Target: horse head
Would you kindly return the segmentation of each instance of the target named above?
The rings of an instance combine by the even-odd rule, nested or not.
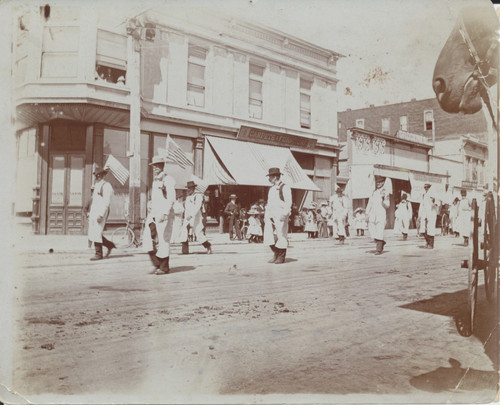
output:
[[[485,98],[486,89],[495,84],[497,80],[498,58],[498,46],[497,33],[499,22],[497,15],[492,7],[464,8],[459,14],[458,19],[440,54],[434,69],[433,80],[433,88],[441,108],[446,112],[455,113],[473,114],[482,108],[481,98]]]

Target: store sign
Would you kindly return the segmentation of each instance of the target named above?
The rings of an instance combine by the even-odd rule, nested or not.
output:
[[[428,143],[427,137],[419,134],[410,133],[406,131],[400,130],[398,130],[396,134],[397,138],[418,143],[425,144],[427,145]]]
[[[376,137],[371,137],[367,135],[358,134],[355,139],[355,145],[358,152],[371,153],[374,155],[381,155],[385,153],[385,149],[386,143],[385,139]]]
[[[253,127],[241,126],[237,136],[237,140],[246,140],[258,143],[262,143],[272,145],[290,147],[299,147],[309,149],[314,149],[318,140],[284,133],[263,130],[258,128]]]

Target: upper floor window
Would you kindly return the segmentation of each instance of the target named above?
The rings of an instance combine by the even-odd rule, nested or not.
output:
[[[405,116],[400,116],[400,130],[404,131],[408,131],[408,118],[405,114]]]
[[[385,134],[389,134],[390,132],[390,119],[388,118],[382,118],[381,123],[382,128],[381,133]]]
[[[127,39],[125,36],[102,30],[98,30],[97,35],[97,42],[96,65],[95,80],[103,80],[109,83],[115,83],[121,85],[125,85],[127,62]]]
[[[187,104],[192,106],[201,107],[205,107],[205,78],[206,56],[207,51],[205,49],[195,46],[189,46],[188,55],[188,67],[187,90]]]
[[[433,124],[434,120],[433,115],[433,110],[427,110],[425,111],[424,112],[424,130],[432,130],[433,128]]]
[[[311,127],[311,93],[312,81],[304,79],[305,78],[300,78],[300,124],[301,128],[305,128],[310,129]]]
[[[41,77],[50,78],[63,78],[76,77],[78,72],[78,57],[79,35],[79,28],[72,26],[50,26],[44,28],[43,34],[43,38],[41,68]]]
[[[363,119],[356,119],[355,126],[358,128],[364,129],[365,124],[365,120]]]
[[[258,65],[250,64],[249,71],[249,118],[262,119],[263,113],[263,80],[264,68]]]

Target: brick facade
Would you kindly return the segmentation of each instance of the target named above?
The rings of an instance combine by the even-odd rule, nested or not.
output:
[[[400,127],[400,116],[407,116],[407,132],[424,135],[430,140],[432,139],[432,130],[425,130],[424,111],[432,110],[435,124],[435,135],[437,139],[453,135],[462,135],[473,134],[480,140],[485,140],[487,135],[487,123],[482,111],[472,115],[454,114],[450,114],[443,111],[434,97],[430,99],[414,100],[408,102],[372,107],[354,110],[349,109],[338,113],[338,130],[339,142],[344,143],[347,138],[347,129],[351,127],[356,127],[356,119],[364,119],[364,129],[381,133],[382,131],[382,118],[389,118],[389,134],[393,136]]]

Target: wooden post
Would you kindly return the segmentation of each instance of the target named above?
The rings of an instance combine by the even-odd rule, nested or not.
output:
[[[140,106],[141,102],[140,97],[140,46],[139,39],[136,39],[129,35],[127,45],[127,58],[128,62],[127,67],[126,83],[130,90],[130,118],[129,141],[129,149],[127,154],[129,158],[129,206],[128,210],[130,223],[136,233],[140,231],[140,193],[141,175],[140,168],[141,158],[140,151],[141,132],[140,123],[141,115]]]
[[[199,130],[199,134],[195,141],[195,145],[194,162],[195,166],[194,169],[194,173],[197,177],[202,178],[203,178],[203,160],[204,142],[204,138],[201,132]]]

